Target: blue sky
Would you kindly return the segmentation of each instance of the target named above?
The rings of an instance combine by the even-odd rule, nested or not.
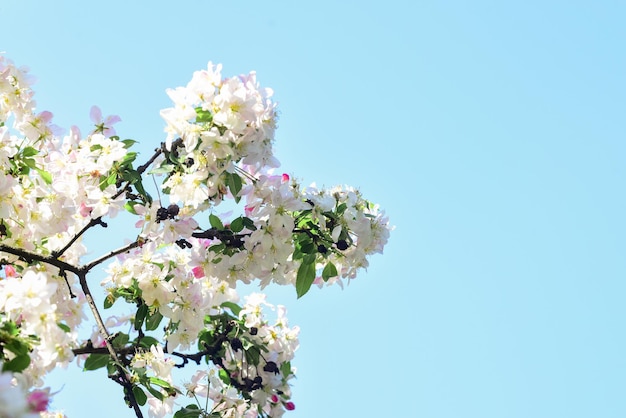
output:
[[[282,112],[275,147],[284,171],[318,185],[350,184],[384,208],[396,227],[384,255],[372,258],[370,269],[345,288],[315,289],[298,301],[293,289],[270,289],[270,301],[287,305],[291,323],[302,328],[293,398],[297,409],[285,417],[350,417],[483,418],[624,417],[626,378],[624,216],[626,73],[626,7],[622,2],[534,1],[518,2],[472,1],[219,2],[211,1],[144,2],[110,1],[94,6],[79,1],[45,2],[5,0],[0,5],[0,50],[19,64],[28,65],[39,80],[36,86],[39,109],[53,111],[57,125],[89,127],[89,107],[97,103],[105,114],[121,115],[118,134],[139,140],[145,156],[164,139],[159,110],[170,105],[164,89],[184,84],[210,60],[223,63],[226,76],[256,70],[261,83],[274,89]],[[102,375],[57,372],[50,381],[54,390],[63,387],[54,403],[71,417],[130,416],[116,387]],[[104,242],[118,242],[126,231],[113,229]]]

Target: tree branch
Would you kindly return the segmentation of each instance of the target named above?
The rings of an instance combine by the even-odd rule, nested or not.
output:
[[[132,249],[141,246],[144,242],[139,240],[139,239],[125,246],[121,247],[106,254],[81,267],[80,270],[86,272],[90,271],[95,266],[102,263],[108,259],[131,250]]]
[[[28,262],[37,261],[44,263],[46,263],[59,268],[60,270],[69,271],[77,275],[78,275],[80,270],[75,266],[64,261],[60,260],[54,255],[47,256],[4,245],[0,245],[0,252],[2,252],[14,255]]]
[[[63,255],[85,232],[92,227],[96,225],[101,225],[104,227],[108,226],[102,221],[102,217],[98,217],[90,220],[79,232],[75,234],[72,238],[61,250],[53,251],[52,255],[55,259]]]
[[[89,270],[80,270],[78,274],[79,282],[84,293],[89,307],[96,321],[100,333],[105,343],[107,351],[116,364],[119,379],[118,383],[124,387],[126,398],[131,408],[133,408],[137,418],[143,418],[142,412],[132,391],[132,384],[129,379],[117,352],[111,343],[109,334],[104,323],[97,307],[94,301],[90,290],[86,280],[86,275]]]

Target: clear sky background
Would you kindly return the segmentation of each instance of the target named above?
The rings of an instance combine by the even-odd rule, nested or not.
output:
[[[164,89],[184,84],[210,60],[223,63],[225,76],[256,70],[261,83],[274,89],[282,111],[275,149],[285,171],[308,183],[353,185],[384,208],[396,227],[384,255],[372,257],[370,269],[345,288],[315,289],[298,301],[294,289],[270,289],[270,301],[287,305],[291,324],[301,326],[301,347],[294,362],[299,371],[293,390],[296,409],[285,417],[546,418],[626,417],[625,259],[626,99],[626,4],[619,1],[312,1],[108,1],[104,2],[0,0],[0,50],[17,63],[29,66],[40,81],[36,84],[38,108],[52,111],[61,127],[76,124],[88,131],[90,106],[97,103],[105,114],[120,114],[119,135],[139,140],[146,156],[164,139],[159,110],[170,105]],[[70,418],[132,416],[123,403],[120,390],[100,372],[54,374],[50,382],[54,390],[63,388],[54,401]],[[116,246],[126,231],[114,228],[106,238],[97,237],[103,251]]]

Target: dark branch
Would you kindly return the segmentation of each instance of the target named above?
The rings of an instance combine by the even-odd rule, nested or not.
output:
[[[92,227],[96,225],[101,225],[104,227],[108,226],[102,221],[102,217],[97,217],[99,218],[91,219],[89,223],[82,228],[78,233],[74,235],[70,241],[60,250],[55,251],[51,254],[53,258],[57,258],[63,255],[85,232]]]
[[[219,230],[215,228],[211,228],[204,231],[192,233],[192,237],[196,238],[211,239],[217,239],[229,247],[238,248],[242,248],[244,244],[243,238],[251,234],[234,234],[229,230]]]
[[[59,268],[62,271],[69,271],[77,275],[79,274],[79,269],[75,266],[64,261],[58,259],[55,255],[47,256],[43,256],[43,255],[4,245],[0,245],[0,252],[2,252],[14,255],[27,262],[40,261],[38,262],[46,263]]]
[[[134,248],[141,246],[144,242],[138,239],[138,240],[131,243],[127,245],[112,251],[85,265],[80,268],[81,271],[87,272],[97,265],[102,263],[108,259],[120,254],[127,252]]]
[[[100,334],[105,342],[107,351],[115,363],[117,373],[117,377],[112,377],[113,380],[123,386],[126,399],[130,407],[134,409],[137,418],[144,418],[141,410],[132,390],[132,385],[122,365],[123,364],[118,353],[111,343],[110,335],[99,312],[87,283],[86,276],[88,269],[84,270],[80,270],[78,274],[79,282],[84,293],[88,305],[96,321]]]

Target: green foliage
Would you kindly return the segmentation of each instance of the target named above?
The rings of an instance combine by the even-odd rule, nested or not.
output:
[[[174,418],[198,418],[203,412],[197,405],[191,404],[184,407],[179,410],[174,414]]]
[[[324,281],[326,281],[330,278],[332,277],[336,277],[338,274],[336,267],[333,263],[329,261],[324,268],[322,272],[322,277]]]
[[[138,404],[142,406],[147,402],[147,396],[143,390],[139,387],[137,386],[133,386],[132,392]]]
[[[90,354],[85,361],[84,365],[83,370],[87,371],[90,370],[96,370],[103,367],[107,366],[110,360],[110,356],[107,354]]]
[[[200,106],[199,107],[195,108],[196,115],[196,123],[211,123],[213,119],[213,116],[211,112],[207,110],[203,110]]]
[[[32,335],[26,336],[20,335],[20,330],[16,323],[12,321],[4,321],[0,327],[0,359],[2,362],[2,372],[20,372],[26,369],[30,363],[30,354],[33,344],[37,342],[37,337]],[[9,351],[12,355],[7,355]]]
[[[159,325],[163,318],[162,314],[160,313],[158,309],[153,309],[153,311],[148,314],[146,318],[145,324],[146,330],[152,331],[157,329]]]
[[[241,190],[243,185],[241,177],[235,173],[224,172],[223,175],[225,178],[225,182],[234,198],[235,202],[239,202],[241,198],[238,194]]]
[[[315,266],[316,254],[307,254],[304,258],[299,268],[297,273],[296,284],[296,289],[297,297],[299,298],[305,295],[309,290],[316,277],[316,270]]]
[[[219,230],[223,230],[224,228],[224,226],[220,218],[217,216],[213,214],[210,214],[209,217],[209,221],[212,227],[217,229]]]
[[[135,330],[141,330],[143,323],[145,319],[148,314],[149,310],[148,306],[144,303],[143,303],[138,307],[134,320],[134,326]]]

